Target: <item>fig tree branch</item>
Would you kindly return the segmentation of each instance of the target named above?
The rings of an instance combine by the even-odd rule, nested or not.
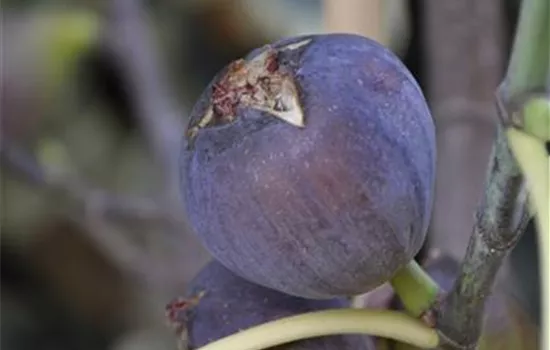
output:
[[[491,293],[496,276],[506,255],[515,245],[523,233],[529,218],[527,207],[527,194],[523,177],[509,149],[505,134],[499,129],[492,155],[483,198],[476,215],[476,221],[458,279],[450,292],[436,310],[437,314],[437,327],[443,338],[450,342],[450,348],[469,349],[475,349],[482,327],[485,301]]]

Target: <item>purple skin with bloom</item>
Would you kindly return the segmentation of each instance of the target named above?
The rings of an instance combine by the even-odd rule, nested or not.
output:
[[[193,109],[182,152],[182,191],[189,220],[195,232],[212,255],[230,270],[248,280],[292,295],[319,299],[361,294],[384,283],[413,258],[424,242],[431,212],[435,172],[435,133],[433,121],[420,88],[410,73],[394,54],[380,45],[361,36],[345,34],[329,34],[292,38],[252,51],[245,59],[234,62],[219,73],[201,96]]]
[[[191,349],[196,349],[211,342],[245,329],[267,322],[296,314],[332,308],[350,307],[346,299],[311,300],[287,295],[249,282],[237,276],[214,259],[196,276],[189,286],[188,296],[191,300],[198,295],[202,295],[194,305],[173,316],[186,325],[188,343]],[[271,348],[281,350],[305,350],[309,349],[330,350],[374,350],[373,344],[370,337],[361,335],[338,335],[313,338],[285,344]]]

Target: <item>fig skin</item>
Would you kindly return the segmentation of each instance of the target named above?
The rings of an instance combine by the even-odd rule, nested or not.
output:
[[[195,305],[187,309],[177,316],[181,321],[186,323],[188,343],[191,349],[199,348],[211,342],[245,329],[267,322],[296,314],[327,309],[349,307],[349,302],[345,299],[313,300],[290,296],[252,283],[236,275],[213,259],[209,264],[204,267],[189,285],[187,296],[190,300],[198,295],[202,295]],[[339,335],[307,339],[281,345],[270,349],[287,350],[307,350],[311,349],[328,350],[374,350],[374,346],[370,337],[361,335]]]
[[[275,50],[278,72],[293,80],[304,120],[304,127],[293,125],[270,113],[239,102],[235,105],[233,118],[215,117],[210,125],[198,127],[212,109],[213,91],[232,67],[227,67],[214,78],[194,107],[182,153],[182,191],[190,224],[209,252],[226,267],[250,281],[296,296],[319,299],[362,294],[384,283],[413,258],[423,244],[431,214],[436,157],[434,124],[422,93],[412,75],[393,53],[377,43],[361,36],[346,34],[328,34],[292,38],[252,51],[244,60],[248,62],[269,50]]]

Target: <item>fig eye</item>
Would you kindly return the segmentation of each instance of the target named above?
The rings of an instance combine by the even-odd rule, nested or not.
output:
[[[267,45],[264,51],[249,61],[240,59],[231,63],[227,68],[227,72],[216,82],[212,84],[210,101],[210,106],[197,123],[189,128],[186,136],[190,139],[194,138],[200,129],[210,126],[223,125],[233,122],[237,117],[237,107],[245,107],[257,109],[283,121],[298,127],[304,127],[304,115],[299,102],[298,90],[291,76],[278,62],[278,51]]]

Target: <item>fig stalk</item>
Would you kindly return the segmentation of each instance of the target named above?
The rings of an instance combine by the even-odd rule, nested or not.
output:
[[[424,270],[415,260],[413,260],[397,273],[390,281],[395,292],[400,298],[406,310],[415,317],[419,317],[431,307],[436,302],[439,295],[439,286]]]

